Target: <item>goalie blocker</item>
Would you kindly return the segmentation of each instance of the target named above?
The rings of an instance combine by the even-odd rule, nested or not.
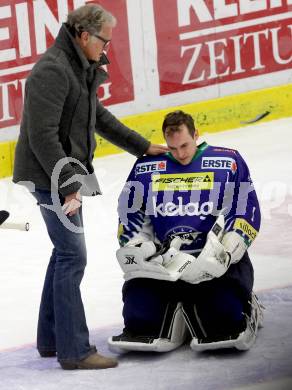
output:
[[[8,211],[4,210],[0,210],[0,228],[3,229],[12,229],[24,231],[28,231],[29,229],[29,223],[27,222],[6,222],[9,217],[10,217],[10,213]]]
[[[111,336],[108,340],[110,350],[118,353],[130,351],[139,351],[166,352],[174,350],[183,344],[187,337],[188,330],[192,337],[190,346],[194,351],[199,352],[207,350],[213,350],[231,348],[235,348],[239,350],[249,350],[254,343],[256,339],[258,328],[263,327],[263,311],[264,307],[260,304],[256,295],[252,293],[250,305],[250,316],[246,315],[246,326],[245,330],[237,334],[230,335],[222,339],[214,340],[209,339],[202,328],[200,319],[194,309],[194,305],[190,304],[168,304],[159,337],[155,338],[150,336],[132,335],[126,332],[118,336]]]

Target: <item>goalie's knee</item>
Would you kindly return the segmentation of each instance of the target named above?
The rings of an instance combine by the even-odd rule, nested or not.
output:
[[[167,305],[167,300],[159,295],[155,287],[151,280],[147,281],[140,280],[127,282],[127,287],[123,294],[124,307],[123,308],[123,315],[125,327],[127,329],[131,332],[137,334],[146,334],[158,336],[160,331]]]

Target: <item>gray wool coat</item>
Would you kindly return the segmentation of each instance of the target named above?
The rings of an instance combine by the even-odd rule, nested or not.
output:
[[[74,175],[93,174],[92,160],[96,145],[95,132],[110,142],[138,157],[143,156],[151,143],[134,131],[125,126],[106,109],[98,100],[96,96],[96,88],[104,82],[108,74],[95,63],[90,64],[64,23],[53,46],[49,48],[33,68],[26,82],[23,113],[18,142],[16,147],[13,180],[15,182],[32,182],[36,189],[51,190],[51,188],[58,191],[64,196],[79,190],[82,184],[74,179]],[[62,158],[66,163],[63,167],[56,183],[51,187],[51,179],[54,168]],[[65,159],[70,156],[82,163],[85,169],[77,163]]]

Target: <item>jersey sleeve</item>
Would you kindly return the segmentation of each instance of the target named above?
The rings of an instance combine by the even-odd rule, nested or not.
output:
[[[119,221],[118,236],[119,244],[123,246],[130,243],[135,245],[145,241],[153,240],[154,238],[153,227],[149,217],[145,212],[145,206],[148,192],[147,183],[145,183],[140,179],[135,177],[135,171],[136,163],[132,169],[128,178],[119,197],[118,204],[118,211]]]
[[[229,211],[225,217],[226,223],[225,227],[226,231],[235,231],[244,238],[245,242],[249,247],[256,237],[259,231],[261,219],[261,216],[259,204],[256,192],[250,174],[249,169],[246,163],[239,153],[237,151],[237,170],[235,174],[235,179],[234,184],[232,205]]]

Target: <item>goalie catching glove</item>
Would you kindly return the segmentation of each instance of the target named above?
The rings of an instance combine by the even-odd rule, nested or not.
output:
[[[163,263],[168,269],[175,268],[177,264],[189,264],[181,271],[180,279],[190,283],[194,284],[220,277],[226,272],[230,264],[238,262],[242,257],[247,249],[247,246],[242,237],[237,233],[233,231],[224,234],[224,215],[219,215],[214,225],[208,234],[206,243],[200,254],[197,258],[189,254],[179,251],[179,246],[171,244],[171,248],[163,256],[164,261]]]
[[[243,256],[247,248],[247,246],[242,237],[237,233],[233,231],[224,234],[224,216],[220,215],[217,219],[211,230],[208,234],[206,243],[199,256],[193,259],[192,263],[182,274],[181,279],[187,282],[195,284],[204,281],[220,277],[226,272],[230,265],[230,264],[238,262]]]

